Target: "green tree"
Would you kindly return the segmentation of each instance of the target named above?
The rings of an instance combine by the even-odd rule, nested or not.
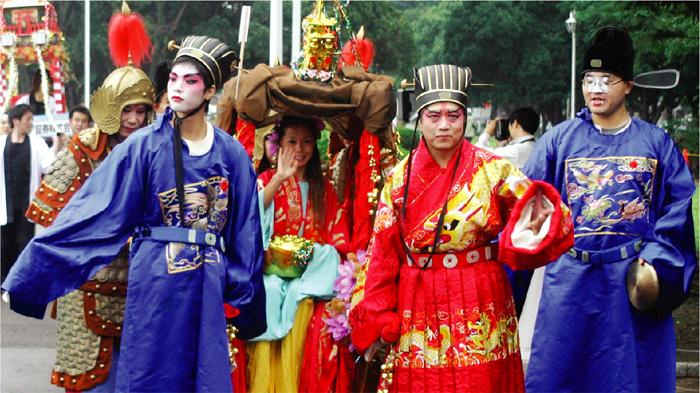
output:
[[[413,35],[409,23],[400,11],[393,5],[398,2],[376,1],[359,1],[350,3],[347,7],[349,20],[356,33],[362,25],[365,29],[365,37],[373,42],[375,49],[375,59],[370,69],[371,72],[393,76],[398,81],[408,76],[406,71],[410,71],[417,58]]]
[[[545,119],[556,123],[564,118],[566,98],[570,87],[569,78],[570,56],[569,36],[563,23],[565,19],[558,3],[550,2],[460,2],[449,4],[448,18],[440,26],[444,36],[443,61],[467,66],[471,68],[473,75],[472,82],[494,84],[490,87],[473,86],[470,99],[476,106],[490,101],[494,108],[501,107],[506,114],[519,106],[531,106],[544,115]],[[561,23],[546,23],[542,21],[561,21]]]
[[[506,114],[517,106],[531,105],[544,115],[545,121],[556,123],[564,119],[568,100],[570,96],[571,37],[563,25],[570,10],[577,10],[577,52],[576,77],[578,81],[583,56],[595,33],[600,27],[612,25],[622,27],[629,31],[635,43],[636,56],[635,73],[674,67],[681,71],[681,81],[678,87],[671,90],[634,89],[628,102],[632,110],[642,118],[656,122],[664,111],[668,112],[679,105],[693,108],[693,115],[697,124],[698,92],[698,2],[542,2],[538,1],[518,2],[446,2],[403,2],[397,6],[411,23],[420,60],[418,64],[452,63],[470,67],[473,73],[473,83],[493,83],[492,87],[473,86],[470,97],[474,106],[488,102]],[[580,85],[576,83],[576,109],[584,106]]]
[[[251,68],[260,63],[268,63],[270,4],[266,1],[129,1],[132,11],[142,14],[154,46],[152,63],[142,65],[144,72],[151,75],[155,65],[166,59],[172,59],[173,55],[167,48],[169,40],[178,42],[187,35],[207,35],[221,39],[239,52],[238,34],[242,6],[251,5],[251,15],[248,39],[245,52],[244,67]],[[402,69],[409,69],[415,52],[410,28],[400,12],[389,2],[352,2],[347,7],[349,19],[354,30],[364,25],[367,32],[365,36],[374,42],[377,55],[371,71],[398,76]],[[63,30],[70,59],[71,76],[66,88],[67,99],[70,106],[82,101],[84,87],[82,83],[84,72],[84,1],[63,1],[54,3],[58,14],[59,27]],[[107,31],[109,20],[121,7],[121,1],[90,2],[91,19],[90,32],[91,47],[90,52],[91,91],[97,89],[104,79],[115,67],[110,59],[107,41]],[[284,34],[285,43],[281,62],[287,65],[296,54],[291,54],[291,38],[293,29],[301,30],[301,26],[292,26],[292,2],[283,2]],[[312,11],[314,2],[305,0],[302,4],[302,18]],[[327,12],[334,17],[332,2],[328,0]],[[347,40],[348,31],[343,31],[343,40]],[[402,45],[396,45],[397,39],[401,41]]]

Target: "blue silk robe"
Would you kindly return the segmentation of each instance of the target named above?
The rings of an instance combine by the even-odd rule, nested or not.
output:
[[[255,174],[248,156],[240,144],[222,130],[214,127],[214,142],[209,152],[202,156],[191,156],[183,142],[186,225],[218,234],[226,241],[225,250],[188,244],[158,242],[146,237],[135,237],[131,247],[127,301],[116,383],[116,391],[161,392],[232,392],[224,302],[241,311],[233,321],[240,339],[250,339],[265,331],[265,298],[262,277],[262,250]],[[10,293],[10,308],[25,315],[42,318],[47,303],[79,287],[115,257],[138,226],[180,226],[173,155],[173,129],[168,121],[172,115],[170,111],[153,124],[136,132],[114,150],[70,201],[53,225],[34,238],[24,251],[2,287]]]
[[[595,265],[587,264],[566,254],[546,267],[542,295],[537,316],[526,382],[527,392],[578,391],[675,391],[675,334],[671,312],[687,299],[697,263],[691,207],[695,184],[689,169],[672,139],[660,128],[635,118],[627,130],[617,135],[603,135],[592,123],[589,110],[585,108],[574,119],[557,125],[541,137],[523,171],[530,178],[551,183],[560,191],[563,200],[571,209],[574,223],[575,248],[588,251],[601,251],[635,240],[644,240],[640,254],[617,262]],[[650,312],[639,312],[629,302],[625,287],[625,273],[630,263],[640,257],[653,265],[658,275],[660,287],[658,303]]]

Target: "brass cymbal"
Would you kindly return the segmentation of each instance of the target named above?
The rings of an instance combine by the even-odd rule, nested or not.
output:
[[[653,308],[658,300],[659,290],[658,276],[654,268],[651,264],[645,262],[641,264],[639,259],[635,259],[629,266],[626,273],[626,287],[629,299],[632,305],[637,309],[641,311],[647,311]]]

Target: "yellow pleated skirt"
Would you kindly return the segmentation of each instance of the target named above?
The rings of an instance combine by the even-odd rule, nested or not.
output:
[[[293,326],[289,334],[280,340],[272,341],[248,342],[246,348],[248,357],[247,370],[247,377],[248,393],[298,393],[305,343],[310,322],[314,309],[314,301],[310,298],[304,298],[300,303],[297,310]]]

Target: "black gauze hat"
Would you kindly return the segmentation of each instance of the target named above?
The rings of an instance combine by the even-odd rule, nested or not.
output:
[[[634,54],[632,39],[626,31],[616,27],[604,27],[597,32],[595,37],[591,46],[585,53],[582,72],[582,77],[588,72],[608,72],[620,76],[624,80],[629,81],[633,80]]]
[[[154,76],[154,84],[156,92],[156,101],[163,94],[167,92],[167,87],[169,79],[170,70],[172,65],[172,61],[168,60],[163,61],[156,66]]]
[[[198,60],[208,69],[217,89],[228,79],[233,68],[239,59],[236,53],[227,45],[217,39],[204,36],[188,36],[183,39],[175,58],[176,59],[183,56],[188,56]]]
[[[416,69],[414,67],[416,104],[418,111],[433,103],[446,101],[455,103],[462,107],[466,110],[468,105],[468,98],[467,91],[471,83],[471,72],[469,68],[452,65],[440,64],[442,65],[431,65]]]

